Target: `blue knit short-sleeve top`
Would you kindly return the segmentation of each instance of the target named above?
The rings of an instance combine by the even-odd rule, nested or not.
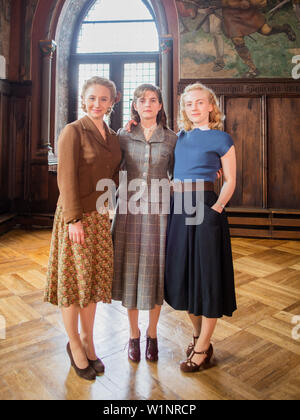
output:
[[[183,130],[178,134],[178,139],[175,150],[174,180],[178,180],[182,181],[187,180],[191,180],[194,182],[201,180],[215,182],[217,171],[222,167],[221,162],[221,157],[224,156],[233,145],[233,141],[230,135],[225,132],[217,130],[203,130],[196,128],[187,132]]]

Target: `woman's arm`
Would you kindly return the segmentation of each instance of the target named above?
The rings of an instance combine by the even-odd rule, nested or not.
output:
[[[222,167],[223,171],[224,181],[219,197],[216,203],[211,208],[220,213],[222,212],[224,207],[228,202],[232,196],[234,192],[236,185],[236,157],[235,148],[233,145],[229,150],[221,159]]]
[[[80,143],[79,135],[74,127],[70,126],[66,126],[61,135],[58,142],[58,183],[63,209],[63,214],[65,223],[69,224],[69,236],[70,240],[76,243],[84,244],[84,233],[81,221],[72,224],[71,221],[82,218],[83,212],[80,200],[79,191],[79,182],[78,175],[79,165]]]
[[[80,141],[79,134],[75,128],[69,125],[64,128],[61,134],[58,143],[58,174],[57,178],[61,201],[63,209],[63,214],[65,223],[69,223],[72,219],[80,219],[82,216],[82,209],[79,192],[79,179],[78,175],[79,169]]]

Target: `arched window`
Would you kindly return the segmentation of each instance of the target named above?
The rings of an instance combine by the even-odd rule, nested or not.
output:
[[[159,38],[153,10],[148,0],[97,0],[89,4],[81,17],[76,36],[75,36],[70,64],[70,74],[72,82],[69,120],[74,120],[82,116],[80,97],[81,88],[85,80],[97,75],[101,77],[109,78],[115,82],[122,95],[122,100],[116,107],[111,119],[112,128],[117,129],[125,124],[130,118],[130,110],[133,91],[139,85],[143,83],[158,84],[159,64]]]

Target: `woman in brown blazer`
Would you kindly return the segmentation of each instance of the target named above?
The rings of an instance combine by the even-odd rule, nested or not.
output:
[[[104,365],[96,355],[93,340],[93,329],[97,302],[111,303],[111,288],[113,273],[113,251],[108,211],[96,211],[96,203],[101,193],[96,190],[97,183],[102,179],[112,179],[117,183],[121,154],[117,136],[103,121],[104,115],[109,115],[116,100],[117,94],[114,83],[106,79],[95,77],[85,83],[82,93],[82,106],[87,115],[79,120],[67,125],[61,133],[58,144],[58,185],[60,193],[53,229],[45,295],[45,301],[61,307],[63,320],[69,339],[67,349],[72,365],[79,376],[90,380],[95,379],[97,373],[104,373]],[[81,321],[81,331],[79,336],[78,329],[78,317]]]

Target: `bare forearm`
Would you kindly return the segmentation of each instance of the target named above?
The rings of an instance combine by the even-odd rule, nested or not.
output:
[[[225,180],[218,199],[213,208],[218,211],[221,212],[225,206],[231,198],[234,192],[236,185],[236,155],[234,145],[229,150],[221,159],[224,176],[224,180]]]
[[[216,203],[214,204],[216,205],[220,208],[221,206],[222,210],[224,205],[225,207],[231,198],[235,190],[236,184],[235,180],[234,179],[230,179],[232,180],[225,181],[221,190],[220,194]]]

